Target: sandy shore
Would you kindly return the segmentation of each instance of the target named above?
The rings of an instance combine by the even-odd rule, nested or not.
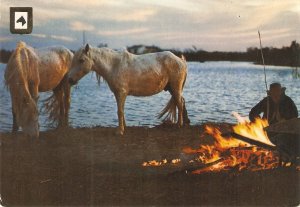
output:
[[[125,135],[121,137],[115,134],[115,128],[107,128],[103,127],[56,130],[41,132],[39,141],[28,139],[19,134],[13,137],[10,133],[1,134],[1,198],[4,206],[19,205],[78,205],[82,206],[91,205],[223,205],[296,205],[300,203],[299,189],[300,179],[300,173],[292,168],[285,168],[255,172],[246,171],[240,172],[226,172],[195,175],[185,173],[182,166],[146,168],[142,167],[142,163],[149,160],[182,158],[182,147],[190,146],[195,148],[201,144],[213,142],[210,137],[199,137],[203,131],[203,126],[192,126],[181,129],[174,127],[159,127],[151,128],[137,127],[128,127]],[[220,124],[221,128],[226,128],[227,124]]]

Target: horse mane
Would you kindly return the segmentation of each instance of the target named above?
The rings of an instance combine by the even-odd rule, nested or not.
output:
[[[102,55],[104,54],[110,54],[118,52],[114,50],[106,47],[96,48],[97,47],[92,47],[93,51],[98,57],[104,58],[106,59],[110,57],[104,56]],[[103,82],[107,82],[106,81],[102,76],[103,75],[101,75],[95,71],[97,82],[99,86],[103,80]]]
[[[5,83],[6,87],[10,90],[13,103],[14,111],[18,117],[18,115],[22,109],[24,103],[24,99],[32,98],[29,89],[29,85],[31,81],[39,80],[38,69],[37,70],[38,64],[38,58],[34,52],[33,48],[27,47],[25,43],[21,41],[18,43],[16,48],[12,54],[7,64],[4,77],[5,77]]]
[[[101,80],[102,78],[104,80],[101,75],[96,72],[95,72],[98,85],[100,86]]]
[[[120,61],[124,66],[128,66],[131,61],[132,63],[133,57],[134,55],[131,53],[126,50],[128,49],[125,49],[122,53],[121,57],[121,61]]]
[[[110,48],[102,47],[104,48],[94,48],[94,50],[97,54],[98,52],[100,57],[101,56],[102,59],[108,59],[112,57],[112,55],[106,56],[107,54],[111,54],[119,56],[119,61],[114,63],[114,64],[113,68],[117,68],[119,64],[123,64],[128,66],[131,61],[132,61],[134,54],[131,53],[126,50],[128,49],[125,49],[121,51],[117,51]],[[96,77],[98,84],[99,86],[100,84],[102,79],[105,83],[105,80],[99,73],[95,72],[96,73]],[[104,57],[103,53],[106,54]]]

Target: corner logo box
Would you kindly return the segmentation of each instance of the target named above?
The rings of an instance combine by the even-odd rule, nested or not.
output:
[[[28,34],[32,32],[33,22],[32,7],[10,7],[10,29],[11,33],[16,34]]]

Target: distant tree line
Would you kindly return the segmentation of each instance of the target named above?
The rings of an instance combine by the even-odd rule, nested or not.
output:
[[[128,51],[135,54],[143,54],[151,52],[170,51],[179,56],[184,55],[187,61],[197,61],[201,62],[208,61],[246,61],[253,62],[256,64],[262,64],[262,60],[260,48],[254,47],[247,48],[246,52],[220,52],[218,51],[210,52],[203,50],[198,50],[194,45],[192,48],[182,51],[174,49],[162,49],[156,46],[134,45],[127,48]],[[265,47],[262,49],[265,62],[266,65],[293,66],[292,67],[300,66],[300,45],[296,41],[292,41],[290,46],[279,48],[269,47]]]
[[[260,49],[256,47],[247,48],[246,52],[221,52],[217,51],[211,52],[206,51],[197,49],[194,45],[191,49],[185,49],[184,51],[173,49],[163,49],[159,47],[155,46],[138,45],[134,45],[126,48],[128,51],[135,54],[143,54],[152,52],[169,51],[173,52],[175,55],[179,56],[184,55],[187,61],[197,61],[201,62],[208,61],[246,61],[253,62],[257,64],[262,64],[262,59]],[[266,66],[267,65],[276,65],[285,66],[300,67],[300,45],[295,40],[291,42],[290,46],[286,46],[281,48],[265,47],[262,49]],[[0,62],[7,63],[10,56],[13,51],[2,49],[0,51]],[[101,44],[97,47],[107,47],[107,44]]]
[[[300,64],[300,45],[296,41],[292,41],[290,46],[288,47],[283,47],[279,49],[277,48],[270,47],[266,47],[262,49],[265,62],[265,64],[270,65],[278,65],[287,66],[298,67]],[[261,59],[260,49],[256,48],[248,48],[246,53],[249,59],[254,62],[258,64],[262,64],[262,57]]]
[[[12,54],[13,51],[2,49],[0,51],[0,62],[3,63],[7,63],[9,59],[11,54]]]

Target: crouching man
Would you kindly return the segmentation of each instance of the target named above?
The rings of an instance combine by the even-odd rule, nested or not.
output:
[[[298,112],[297,108],[295,104],[291,98],[285,94],[285,88],[281,87],[281,83],[271,83],[270,86],[267,97],[262,100],[252,108],[249,114],[249,118],[252,122],[263,113],[263,118],[268,119],[269,125],[273,125],[273,124],[298,117]],[[299,135],[297,135],[286,133],[279,134],[277,133],[268,133],[270,140],[277,146],[278,150],[282,156],[293,162],[300,154],[299,152],[300,148],[299,143],[300,143],[300,139]]]

